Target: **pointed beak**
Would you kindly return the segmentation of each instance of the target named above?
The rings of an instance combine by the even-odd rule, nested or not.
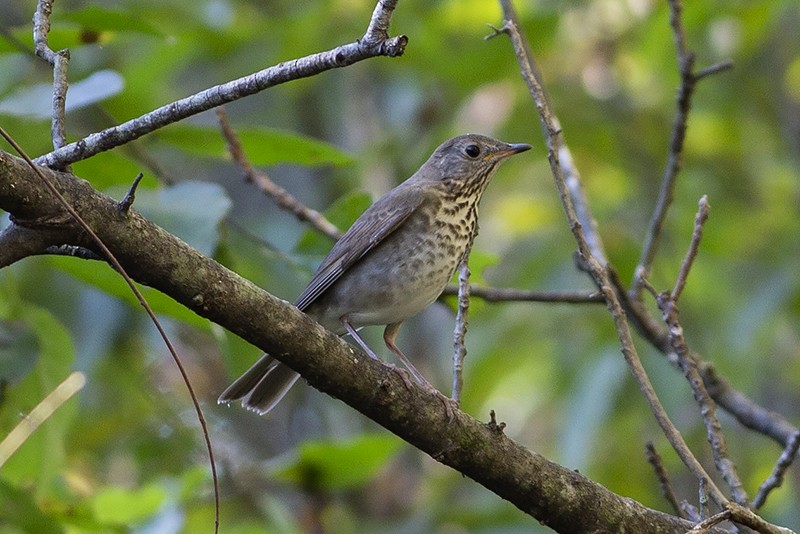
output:
[[[517,154],[531,149],[532,145],[521,143],[517,144],[512,144],[508,145],[508,149],[509,155]]]
[[[484,157],[484,160],[491,159],[504,159],[511,156],[531,149],[532,145],[521,143],[519,144],[508,144],[504,147]]]

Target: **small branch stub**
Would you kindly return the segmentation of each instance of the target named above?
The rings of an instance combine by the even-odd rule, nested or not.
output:
[[[485,425],[494,433],[499,434],[503,434],[504,430],[506,427],[506,423],[504,422],[497,423],[495,410],[490,410],[490,421]]]

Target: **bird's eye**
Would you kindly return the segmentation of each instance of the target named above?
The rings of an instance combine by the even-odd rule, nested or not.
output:
[[[480,154],[480,149],[477,145],[473,144],[469,144],[464,150],[465,153],[468,157],[473,158],[477,158]]]

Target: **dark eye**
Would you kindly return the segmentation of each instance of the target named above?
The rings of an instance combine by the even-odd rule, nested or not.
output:
[[[469,144],[464,150],[465,153],[468,157],[473,158],[477,158],[480,154],[480,149],[477,145],[473,144]]]

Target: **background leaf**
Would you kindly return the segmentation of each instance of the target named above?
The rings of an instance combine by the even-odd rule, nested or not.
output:
[[[256,165],[273,165],[281,163],[289,163],[312,166],[329,164],[336,165],[344,165],[352,162],[352,158],[333,146],[307,137],[275,129],[263,128],[245,128],[236,130],[250,162]],[[183,125],[168,127],[158,133],[158,139],[189,153],[217,158],[227,158],[227,148],[217,128]]]

